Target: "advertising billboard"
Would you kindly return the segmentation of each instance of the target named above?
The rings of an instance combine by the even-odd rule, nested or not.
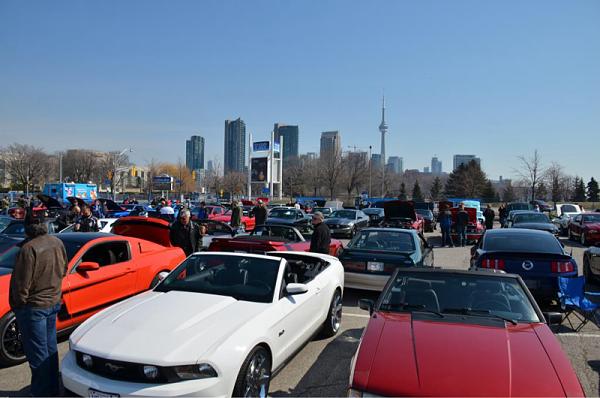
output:
[[[251,181],[254,182],[263,182],[263,183],[268,181],[268,157],[262,157],[258,158],[251,158]]]
[[[253,143],[253,150],[254,152],[265,151],[269,151],[270,146],[270,142],[268,141],[259,141]]]
[[[153,177],[153,190],[156,191],[169,191],[173,190],[173,178],[169,176],[157,176]]]

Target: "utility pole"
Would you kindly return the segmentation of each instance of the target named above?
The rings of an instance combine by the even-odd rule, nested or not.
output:
[[[369,197],[372,197],[372,159],[371,161],[372,153],[371,155],[372,150],[372,146],[370,144],[369,149],[369,191],[368,193]]]

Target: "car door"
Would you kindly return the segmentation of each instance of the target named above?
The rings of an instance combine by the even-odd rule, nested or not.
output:
[[[579,237],[581,233],[581,229],[582,217],[581,215],[578,215],[572,219],[570,228],[573,235]]]
[[[425,266],[433,266],[433,251],[432,249],[425,239],[421,234],[418,234],[418,241],[421,252],[421,256],[422,260],[420,265]]]
[[[65,279],[67,289],[65,300],[69,313],[74,317],[87,315],[136,293],[136,273],[133,264],[131,249],[127,240],[119,239],[115,239],[97,243],[93,242],[82,249],[79,258],[74,259],[74,264]],[[78,266],[83,262],[95,262],[100,265],[99,269],[88,271],[78,271]]]

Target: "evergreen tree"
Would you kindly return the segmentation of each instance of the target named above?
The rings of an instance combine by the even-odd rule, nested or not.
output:
[[[510,202],[514,201],[515,197],[514,189],[513,188],[511,183],[509,181],[506,186],[503,193],[503,201],[506,202]]]
[[[400,185],[399,199],[402,200],[407,200],[406,187],[404,182],[403,181]]]
[[[485,174],[478,163],[474,161],[471,161],[467,164],[462,164],[450,174],[445,187],[445,193],[446,197],[452,197],[475,198],[481,197],[487,183],[487,179]]]
[[[490,203],[494,201],[496,196],[496,191],[493,186],[492,181],[488,180],[483,190],[481,197],[484,202]]]
[[[560,201],[561,199],[561,195],[562,189],[559,178],[558,176],[554,176],[552,177],[551,190],[551,200],[556,203]]]
[[[412,200],[416,202],[423,202],[423,196],[421,191],[420,186],[417,180],[416,180],[412,190]]]
[[[572,200],[576,202],[585,202],[586,200],[586,194],[585,185],[583,179],[581,178],[576,177],[574,183],[574,190]]]
[[[600,191],[598,182],[592,177],[588,183],[587,186],[587,200],[591,202],[599,202],[600,200]]]
[[[441,199],[442,187],[442,186],[440,178],[436,176],[431,187],[430,192],[431,199],[434,201],[438,201]]]
[[[536,190],[536,197],[537,199],[546,200],[548,193],[546,185],[545,186],[544,182],[541,182],[538,186]]]

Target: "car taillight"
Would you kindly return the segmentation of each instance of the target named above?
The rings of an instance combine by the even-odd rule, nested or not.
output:
[[[482,260],[481,264],[481,268],[496,269],[504,269],[505,267],[505,262],[503,259],[499,259],[487,258]]]
[[[343,265],[344,269],[349,270],[364,271],[366,266],[365,262],[345,261],[344,260]]]
[[[572,272],[574,271],[574,267],[572,263],[567,261],[567,262],[554,261],[552,262],[551,263],[551,269],[552,273],[561,273]]]

